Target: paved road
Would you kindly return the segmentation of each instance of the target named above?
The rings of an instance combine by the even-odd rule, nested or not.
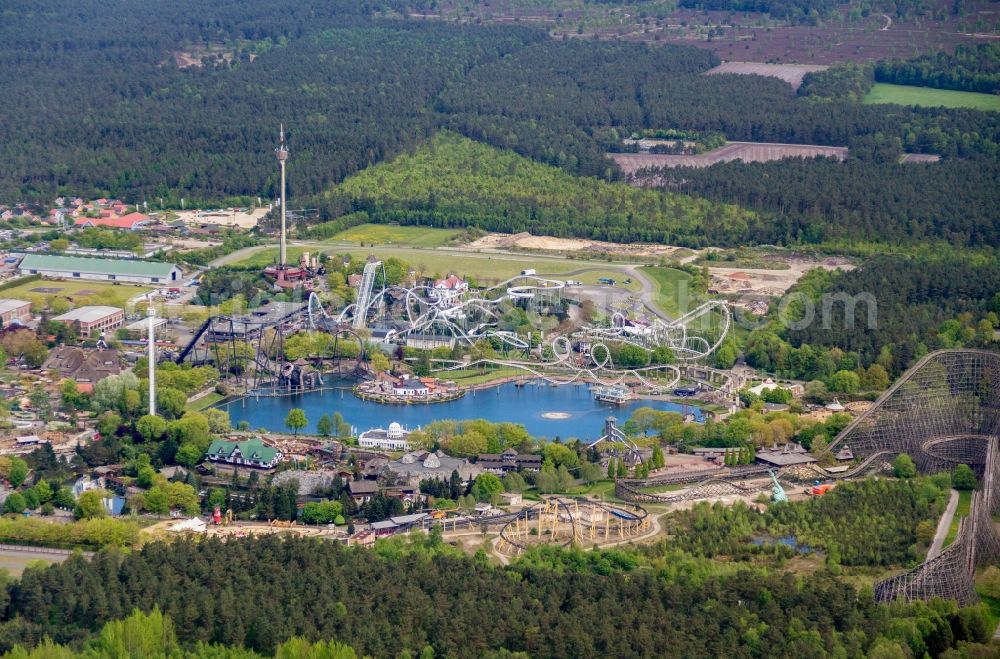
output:
[[[952,488],[949,502],[943,515],[939,522],[934,539],[928,551],[927,560],[931,560],[941,553],[944,541],[950,529],[957,507],[959,500],[959,492]]]

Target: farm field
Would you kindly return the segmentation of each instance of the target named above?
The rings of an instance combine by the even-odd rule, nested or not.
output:
[[[766,162],[787,158],[833,157],[843,161],[847,155],[847,147],[746,142],[729,142],[725,146],[706,153],[695,155],[650,154],[617,153],[609,154],[627,175],[644,168],[679,167],[707,167],[717,163],[739,160],[746,162]]]
[[[40,307],[53,297],[66,298],[71,308],[92,305],[105,305],[125,308],[131,298],[154,289],[149,287],[88,281],[47,280],[46,279],[32,281],[3,290],[3,297],[32,301],[33,307]]]
[[[968,108],[986,111],[1000,111],[1000,95],[947,90],[880,83],[876,83],[864,99],[865,104],[890,103],[929,107]]]
[[[428,227],[372,224],[363,224],[346,230],[325,241],[332,244],[347,243],[358,243],[382,245],[399,245],[417,247],[435,247],[442,246],[448,243],[462,232],[458,230]]]

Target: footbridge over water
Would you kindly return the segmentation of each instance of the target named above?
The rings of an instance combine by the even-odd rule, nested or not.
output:
[[[978,599],[974,589],[975,570],[1000,559],[1000,538],[993,524],[993,516],[1000,508],[1000,359],[1000,353],[978,350],[941,350],[925,356],[876,401],[872,407],[846,427],[830,445],[831,450],[847,445],[864,463],[902,453],[909,454],[923,473],[953,469],[959,463],[969,464],[979,475],[982,486],[973,496],[969,515],[961,521],[956,540],[936,557],[909,571],[876,584],[875,595],[879,601],[928,599],[937,596],[968,604]]]

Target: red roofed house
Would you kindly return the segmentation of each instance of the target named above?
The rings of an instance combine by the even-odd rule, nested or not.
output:
[[[105,217],[102,210],[102,216],[98,218],[77,218],[75,224],[80,227],[95,226],[122,228],[132,230],[149,222],[151,218],[141,213],[135,212],[119,217]]]
[[[469,289],[468,283],[455,275],[449,274],[446,278],[435,281],[432,291],[433,297],[439,298],[445,301],[450,301]]]

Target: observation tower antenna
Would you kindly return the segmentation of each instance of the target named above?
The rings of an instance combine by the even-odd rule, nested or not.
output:
[[[280,166],[281,176],[280,205],[280,232],[279,255],[279,268],[284,269],[287,264],[286,257],[286,164],[288,157],[288,150],[284,140],[283,122],[280,126],[279,146],[274,150]]]
[[[155,378],[156,360],[155,331],[156,311],[151,303],[147,309],[148,321],[148,331],[147,335],[148,353],[149,406],[149,413],[152,417],[156,415],[156,385]]]

